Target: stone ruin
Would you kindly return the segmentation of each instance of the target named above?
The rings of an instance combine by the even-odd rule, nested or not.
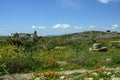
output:
[[[37,35],[37,31],[33,31],[35,32],[31,34],[25,33],[11,33],[11,38],[15,38],[19,39],[24,38],[28,39],[31,38],[37,38],[38,36]]]
[[[89,48],[90,51],[107,51],[107,47],[102,47],[102,44],[100,43],[94,43],[92,47]]]

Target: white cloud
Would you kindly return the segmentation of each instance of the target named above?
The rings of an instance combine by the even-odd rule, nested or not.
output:
[[[65,23],[63,24],[57,24],[50,27],[51,26],[47,27],[41,26],[37,26],[33,25],[32,28],[33,29],[39,29],[37,30],[43,29],[38,33],[41,35],[57,35],[66,34],[80,32],[88,30],[98,30],[98,26],[94,25],[89,26],[79,25],[72,25]],[[112,26],[117,27],[117,25],[115,24]],[[47,29],[44,29],[45,28]]]
[[[79,29],[79,27],[77,26],[75,26],[75,29]]]
[[[83,27],[76,26],[73,28],[78,29],[82,29]]]
[[[99,0],[99,2],[106,4],[110,1],[112,0]]]
[[[4,31],[0,31],[0,33],[6,33]]]
[[[52,27],[55,29],[65,29],[71,27],[69,24],[57,24]]]
[[[45,29],[47,27],[44,26],[42,26],[37,28],[41,29]]]
[[[118,29],[119,27],[119,25],[115,24],[113,25],[112,25],[111,29]]]
[[[96,26],[92,26],[94,25],[90,26],[86,26],[87,29],[84,30],[96,30]]]
[[[32,29],[45,29],[47,27],[43,26],[32,26]]]
[[[82,26],[75,26],[68,24],[57,24],[53,26],[51,30],[52,30],[52,33],[56,34],[54,35],[64,34],[68,34],[73,33],[80,32],[84,30],[84,27]]]
[[[89,28],[95,28],[95,26],[89,26]]]
[[[119,2],[120,0],[100,0],[98,1],[104,4],[106,4],[110,2]]]
[[[8,33],[4,31],[0,31],[0,35],[8,35]]]
[[[32,29],[36,29],[36,26],[32,26]]]

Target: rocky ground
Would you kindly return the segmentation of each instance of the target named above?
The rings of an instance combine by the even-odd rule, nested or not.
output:
[[[36,77],[36,79],[34,73],[18,73],[20,74],[16,73],[15,74],[11,74],[2,76],[1,75],[0,80],[47,80],[47,78],[43,76],[41,77]],[[87,72],[87,73],[91,73],[97,71],[95,70],[89,70],[83,69],[80,69],[76,70],[68,70],[57,72],[59,74],[63,74],[60,78],[60,80],[65,80],[67,79],[65,79],[65,76],[68,76],[75,73],[79,73],[83,74]],[[113,71],[116,72],[114,73],[119,72],[118,76],[120,73],[120,67],[116,67],[118,68],[105,68],[105,70],[109,71]],[[116,77],[115,76],[111,77],[111,80],[120,80],[120,77]],[[92,78],[86,78],[83,80],[95,80]],[[74,78],[68,78],[67,80],[75,80],[74,79]],[[94,73],[94,75],[97,75],[97,73]],[[79,77],[81,75],[78,75],[78,79]],[[105,80],[103,79],[98,79],[101,80]]]
[[[33,78],[34,77],[33,73],[25,73],[27,74],[22,73],[18,74],[19,73],[14,73],[16,74],[11,74],[2,76],[1,75],[0,80],[29,80]]]

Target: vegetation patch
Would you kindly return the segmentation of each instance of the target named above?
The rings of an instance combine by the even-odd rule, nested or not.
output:
[[[38,72],[45,73],[44,76],[47,77],[51,78],[52,77],[56,77],[56,78],[60,77],[59,75],[51,76],[47,76],[45,72],[45,71],[51,75],[55,73],[50,71],[57,71],[55,72],[67,70],[81,69],[91,69],[93,70],[99,68],[103,66],[110,67],[119,67],[120,65],[120,52],[119,45],[116,43],[111,43],[111,41],[118,41],[120,40],[120,36],[117,35],[111,36],[114,35],[109,33],[109,34],[105,32],[100,32],[94,31],[92,32],[78,33],[60,36],[43,37],[39,37],[32,40],[22,39],[11,39],[7,38],[3,39],[0,40],[0,75],[7,74],[15,73]],[[89,51],[89,48],[95,43],[101,43],[102,45],[107,47],[107,51]],[[95,78],[97,80],[97,78],[100,78],[106,76],[108,79],[111,75],[107,77],[107,75],[100,72],[95,72],[91,73],[87,73],[81,77],[86,78],[83,76]],[[90,75],[94,73],[97,73],[97,77]],[[110,71],[113,75],[113,72],[116,76],[115,72]],[[99,37],[99,39],[97,35],[102,35]],[[93,37],[91,39],[91,36],[95,36]],[[78,73],[78,75],[82,75],[80,74]],[[43,74],[40,74],[40,75],[41,76]],[[107,37],[104,36],[107,35]],[[75,76],[77,75],[76,73]],[[108,72],[105,73],[108,73],[109,71]]]

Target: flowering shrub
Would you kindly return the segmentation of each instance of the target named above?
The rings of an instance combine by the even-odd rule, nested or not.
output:
[[[104,66],[102,68],[96,69],[92,71],[84,72],[84,73],[74,73],[75,74],[69,75],[69,77],[73,78],[74,80],[79,80],[80,79],[80,80],[111,80],[111,79],[116,78],[116,77],[120,79],[119,77],[120,77],[120,70],[116,71],[115,70],[109,70],[105,68]],[[76,76],[78,76],[76,77]],[[77,75],[76,75],[77,74]]]
[[[34,75],[36,77],[38,77],[43,76],[47,78],[47,80],[52,80],[50,79],[59,80],[59,77],[63,75],[64,74],[59,74],[58,72],[54,71],[44,71],[42,72],[37,72],[39,73],[35,72]]]

